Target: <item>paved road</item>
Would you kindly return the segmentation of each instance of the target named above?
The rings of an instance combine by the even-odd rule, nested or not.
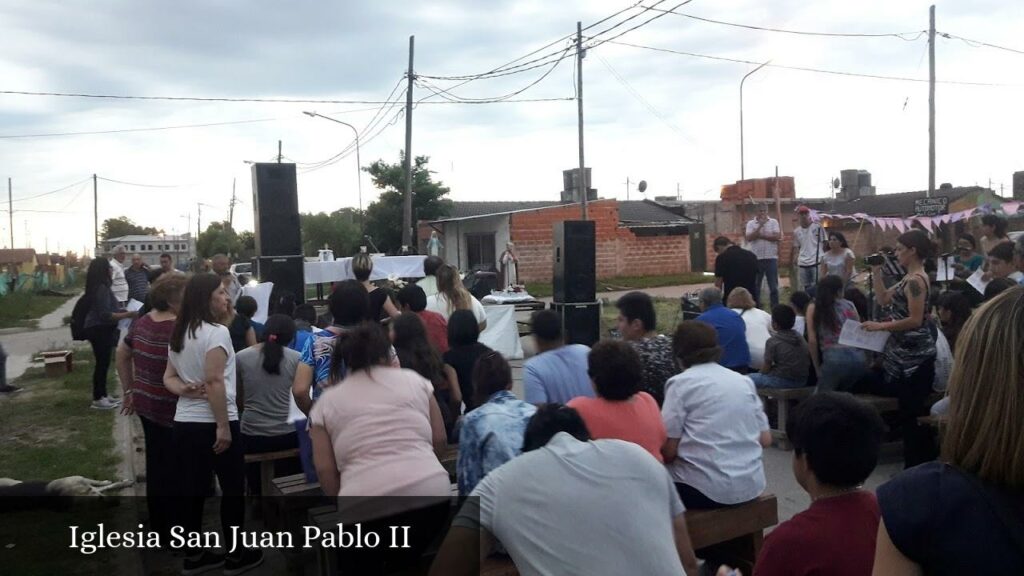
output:
[[[0,336],[0,340],[8,356],[6,369],[8,381],[20,377],[30,367],[33,355],[42,350],[68,347],[72,343],[69,327],[63,325],[63,318],[71,315],[77,296],[70,299],[53,312],[43,317],[39,320],[37,329],[27,329],[19,331],[4,331]]]

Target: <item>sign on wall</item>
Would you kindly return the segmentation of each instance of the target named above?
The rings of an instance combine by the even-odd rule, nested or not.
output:
[[[948,214],[948,197],[940,196],[935,197],[919,199],[914,200],[914,208],[916,216],[938,216]]]

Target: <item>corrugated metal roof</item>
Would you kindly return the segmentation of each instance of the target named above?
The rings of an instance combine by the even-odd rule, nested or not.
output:
[[[536,209],[563,205],[557,201],[457,201],[452,203],[452,209],[449,215],[438,221],[463,219],[504,214],[525,210]]]
[[[678,215],[661,206],[655,202],[646,200],[638,201],[618,201],[620,222],[627,224],[634,223],[688,223],[694,220]]]
[[[504,215],[524,211],[566,206],[573,203],[546,201],[468,201],[466,202],[453,202],[450,216],[435,221],[440,222]],[[694,220],[680,216],[651,201],[641,200],[637,201],[618,201],[619,215],[619,221],[626,224],[675,223],[688,223]]]

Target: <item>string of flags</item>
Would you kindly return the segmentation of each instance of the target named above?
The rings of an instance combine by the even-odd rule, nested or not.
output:
[[[965,220],[977,214],[988,214],[1001,212],[1007,216],[1011,216],[1017,214],[1024,202],[1018,201],[1008,201],[1006,202],[989,202],[977,207],[963,210],[948,214],[932,216],[888,217],[874,217],[863,213],[845,214],[832,213],[810,209],[809,211],[812,221],[820,222],[824,220],[852,220],[860,222],[866,222],[878,227],[883,231],[891,229],[896,230],[902,233],[912,228],[915,222],[930,233],[937,233],[940,225],[954,223]]]

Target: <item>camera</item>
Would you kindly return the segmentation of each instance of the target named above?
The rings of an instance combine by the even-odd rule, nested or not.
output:
[[[865,265],[870,266],[880,266],[884,264],[886,260],[884,253],[877,253],[866,256],[864,260]]]

